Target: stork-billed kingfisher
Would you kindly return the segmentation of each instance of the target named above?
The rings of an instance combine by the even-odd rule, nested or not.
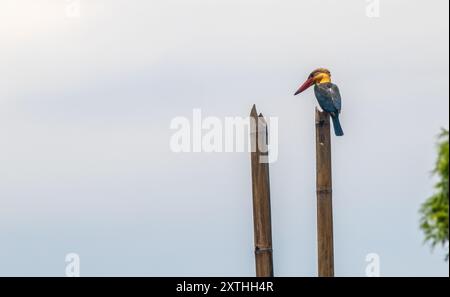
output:
[[[308,79],[299,89],[294,95],[297,95],[314,85],[315,95],[321,108],[331,116],[336,136],[343,136],[344,134],[340,123],[339,116],[341,109],[342,104],[341,101],[341,97],[338,86],[331,82],[331,74],[329,70],[324,68],[320,68],[315,70],[309,75]]]

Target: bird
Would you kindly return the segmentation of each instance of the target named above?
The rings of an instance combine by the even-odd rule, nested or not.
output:
[[[343,130],[340,123],[339,116],[341,111],[342,103],[340,92],[338,86],[331,82],[331,73],[328,69],[324,68],[318,68],[311,73],[305,83],[302,84],[298,90],[294,95],[295,96],[303,92],[309,88],[314,84],[314,89],[316,98],[321,108],[331,116],[336,137],[337,136],[343,136],[344,134]]]

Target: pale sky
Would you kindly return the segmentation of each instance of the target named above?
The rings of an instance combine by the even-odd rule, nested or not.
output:
[[[191,117],[194,108],[200,108],[206,117],[246,116],[254,102],[263,114],[279,118],[279,160],[271,166],[271,183],[275,274],[279,276],[316,276],[316,249],[314,108],[316,104],[312,90],[293,98],[294,91],[315,67],[329,67],[343,95],[342,123],[346,136],[333,139],[334,212],[336,276],[365,276],[366,254],[376,253],[380,256],[382,276],[448,276],[448,263],[443,262],[445,251],[438,248],[433,252],[423,242],[418,211],[422,202],[433,193],[432,169],[436,155],[435,142],[441,127],[449,127],[449,54],[448,1],[380,0],[380,17],[370,19],[366,14],[367,1],[360,0],[225,0],[80,0],[80,16],[74,18],[66,0],[0,0],[0,275],[36,276],[41,275],[65,276],[65,254],[74,252],[80,255],[82,276],[254,276],[250,162],[248,153],[210,154],[174,154],[170,149],[170,121],[177,116]]]

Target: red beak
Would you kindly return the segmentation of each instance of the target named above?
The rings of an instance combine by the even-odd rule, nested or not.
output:
[[[309,78],[298,90],[294,95],[295,96],[301,93],[311,87],[314,83],[314,78]]]

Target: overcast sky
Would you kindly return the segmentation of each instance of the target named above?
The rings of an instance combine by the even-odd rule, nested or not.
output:
[[[365,276],[366,254],[380,255],[382,276],[449,276],[442,249],[431,250],[423,242],[418,211],[422,202],[433,193],[432,169],[434,164],[436,135],[449,124],[449,55],[448,0],[382,0],[378,19],[366,15],[367,2],[362,0],[281,0],[82,0],[78,18],[66,0],[0,0],[0,275],[65,275],[65,255],[73,251],[81,256],[81,274],[85,276],[123,275],[174,276],[254,276],[250,161],[247,153],[177,154],[170,151],[171,121],[176,116],[192,117],[193,108],[200,108],[205,116],[246,116],[254,102],[263,114],[279,118],[279,160],[271,166],[275,274],[279,276],[316,276],[316,249],[314,108],[316,104],[312,90],[294,98],[292,94],[314,68],[329,67],[344,99],[341,122],[347,135],[333,140],[334,208],[336,275],[343,276]]]

